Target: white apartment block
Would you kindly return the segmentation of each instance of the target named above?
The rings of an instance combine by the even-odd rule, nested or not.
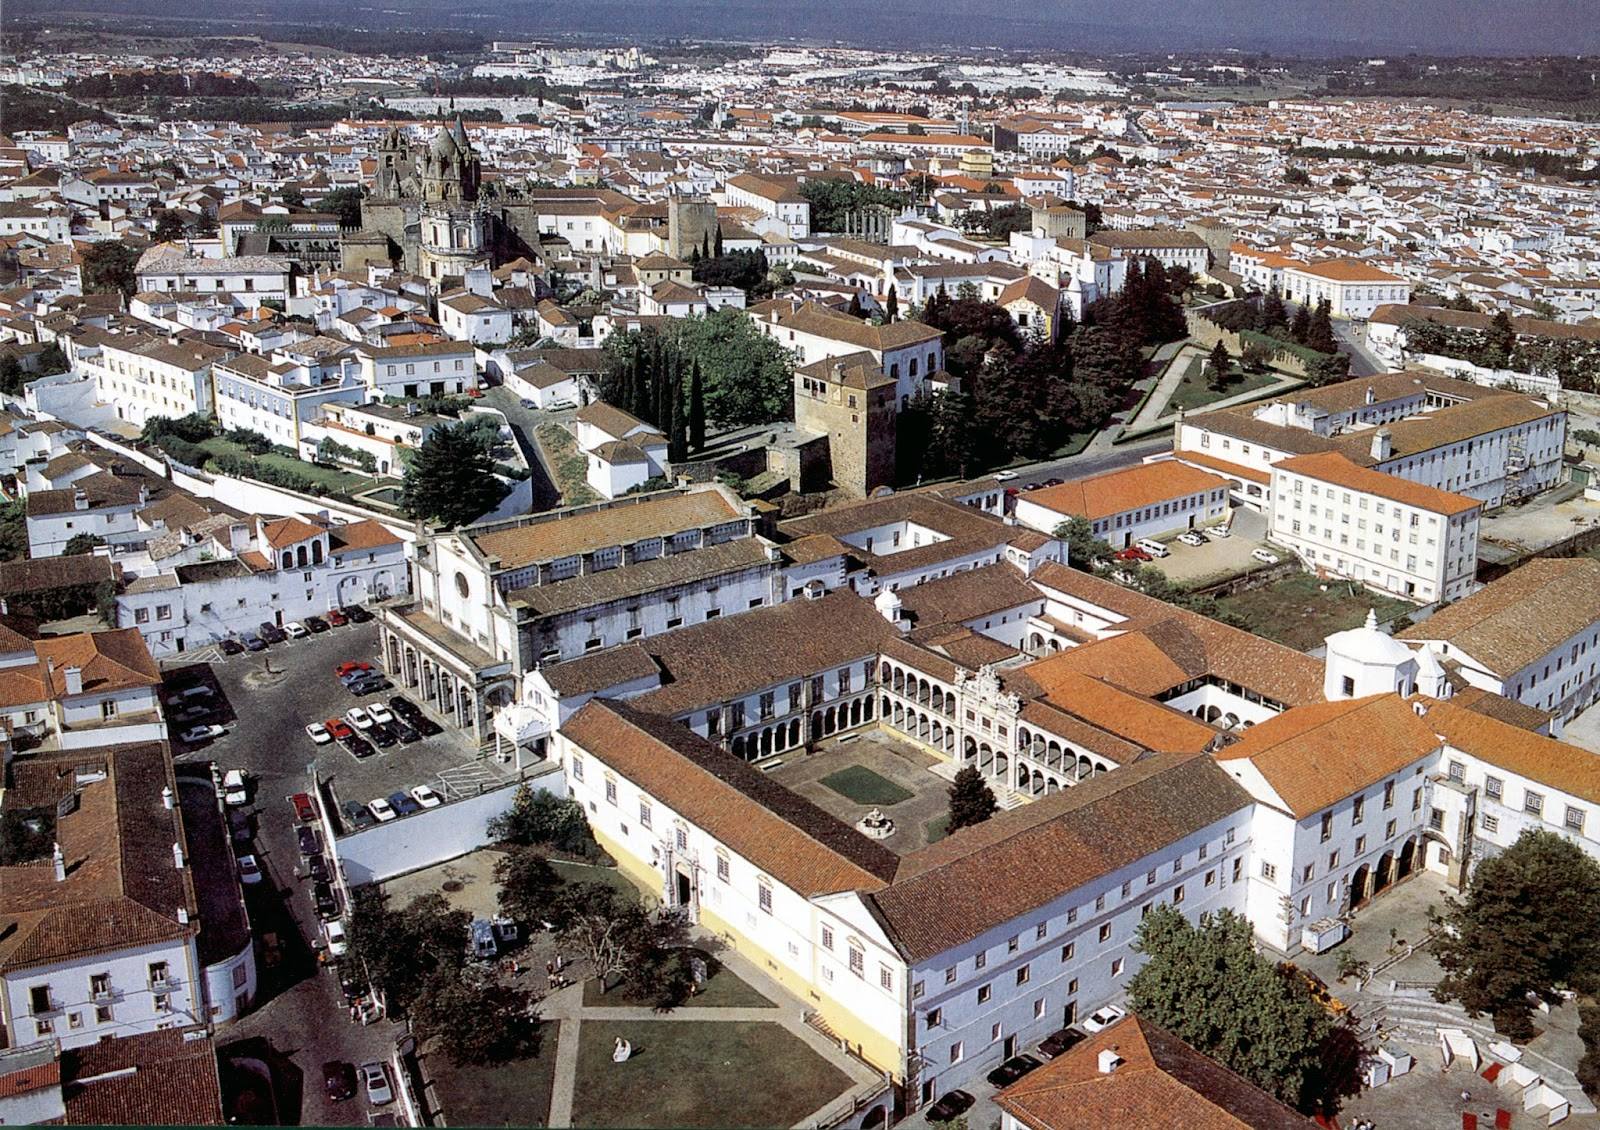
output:
[[[81,370],[95,379],[98,400],[114,406],[118,417],[138,426],[156,416],[178,417],[194,413],[210,415],[214,412],[212,365],[230,356],[226,351],[201,343],[128,335],[126,339],[106,338],[97,359],[81,359]]]
[[[1476,587],[1478,524],[1481,502],[1360,467],[1340,454],[1332,452],[1291,458],[1272,465],[1272,506],[1268,518],[1268,538],[1296,552],[1308,569],[1361,582],[1373,588],[1424,603],[1462,598]]]
[[[357,349],[363,381],[371,392],[384,397],[404,397],[458,395],[477,388],[476,351],[471,343],[451,342],[430,342],[421,344],[389,347],[362,346]]]
[[[1380,305],[1410,302],[1410,286],[1402,279],[1358,259],[1331,259],[1307,264],[1287,265],[1282,268],[1282,288],[1286,299],[1296,303],[1314,306],[1327,299],[1332,317],[1366,320]]]
[[[306,433],[305,428],[322,413],[325,406],[333,403],[358,404],[367,396],[367,386],[359,380],[354,366],[332,380],[308,384],[304,367],[282,362],[274,362],[252,354],[238,354],[212,366],[216,420],[225,429],[243,428],[263,434],[277,444],[297,449]]]

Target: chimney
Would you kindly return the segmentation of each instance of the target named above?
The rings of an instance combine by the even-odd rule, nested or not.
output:
[[[80,667],[73,665],[64,668],[62,672],[66,693],[70,695],[77,695],[83,693],[82,671]]]
[[[1117,1050],[1113,1047],[1101,1050],[1098,1057],[1098,1067],[1099,1073],[1107,1075],[1112,1074],[1125,1061],[1117,1054]]]
[[[164,809],[171,810],[175,808],[175,797],[172,789],[168,786],[163,786],[161,796]]]
[[[1370,450],[1371,457],[1375,460],[1387,460],[1392,454],[1393,449],[1392,442],[1392,434],[1389,428],[1385,427],[1377,430],[1372,439]]]
[[[86,491],[80,488],[75,488],[73,496],[74,506],[74,510],[87,510],[89,507],[89,500]]]
[[[66,868],[63,851],[57,841],[53,846],[52,860],[55,879],[58,883],[66,880]]]
[[[189,924],[190,918],[190,914],[187,907],[179,907],[177,911],[177,920],[180,925],[185,925]]]
[[[182,870],[185,865],[184,853],[180,844],[175,841],[172,845],[172,853],[175,869]]]

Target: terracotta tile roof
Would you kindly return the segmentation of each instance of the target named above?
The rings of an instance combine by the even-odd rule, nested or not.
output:
[[[1426,620],[1399,633],[1401,640],[1441,640],[1452,649],[1506,677],[1541,659],[1569,639],[1600,624],[1600,561],[1582,557],[1566,559],[1533,559],[1474,593],[1437,611]]]
[[[356,522],[330,527],[331,554],[336,556],[344,552],[368,550],[386,546],[401,544],[402,540],[376,519],[367,519]]]
[[[1359,466],[1338,451],[1296,456],[1274,463],[1274,475],[1292,473],[1396,502],[1429,512],[1449,516],[1465,513],[1483,507],[1481,501]]]
[[[1005,562],[955,573],[946,577],[903,588],[898,593],[903,611],[917,630],[937,625],[962,623],[1012,610],[1043,605],[1043,596],[1013,567]]]
[[[922,961],[977,938],[1083,885],[1249,808],[1251,798],[1206,756],[1199,754],[1159,754],[994,816],[902,858],[893,885],[868,896],[908,961]]]
[[[313,538],[324,532],[322,528],[297,517],[286,517],[265,522],[262,526],[263,539],[269,547],[275,550]]]
[[[1041,688],[1049,704],[1088,723],[1151,751],[1196,751],[1205,749],[1218,734],[1215,728],[1191,716],[1093,676],[1085,675],[1062,661],[1073,653],[1069,650],[1025,666],[1020,672]]]
[[[674,722],[614,701],[592,700],[561,728],[564,736],[588,754],[804,898],[845,891],[878,889],[890,880],[899,862],[895,854],[778,783],[772,778]]]
[[[497,528],[469,535],[481,553],[498,560],[498,568],[507,569],[538,562],[552,561],[606,547],[631,544],[681,531],[735,521],[743,514],[716,489],[677,494],[651,496],[635,502],[570,513],[558,512],[558,516]]]
[[[1343,283],[1398,284],[1404,280],[1358,259],[1335,258],[1295,266],[1288,268],[1300,273]]]
[[[1264,469],[1234,462],[1203,452],[1188,450],[1176,450],[1173,459],[1219,474],[1265,485],[1270,483],[1270,472]]]
[[[1447,700],[1418,699],[1428,705],[1423,721],[1452,747],[1481,758],[1488,763],[1586,801],[1600,804],[1600,759],[1588,750],[1536,733]]]
[[[190,1034],[173,1028],[105,1041],[63,1051],[63,1094],[68,1125],[221,1125],[225,1121],[215,1047],[209,1037],[185,1039]]]
[[[806,302],[797,310],[786,315],[780,313],[776,321],[783,328],[846,343],[857,348],[879,352],[937,340],[943,335],[938,329],[913,321],[897,321],[876,326],[844,313],[830,310],[815,303]]]
[[[156,686],[161,680],[159,668],[151,657],[142,636],[135,627],[43,639],[34,644],[35,653],[47,672],[47,681],[52,698],[67,695],[64,668],[75,666],[81,670],[84,693],[103,693],[115,690]]]
[[[997,1094],[996,1103],[1028,1130],[1100,1130],[1104,1127],[1181,1127],[1185,1130],[1311,1130],[1316,1125],[1251,1082],[1191,1047],[1173,1034],[1135,1015],[1095,1034]],[[1110,1073],[1101,1071],[1100,1056],[1110,1049],[1120,1061]]]
[[[1148,506],[1228,487],[1228,481],[1175,460],[1160,460],[1132,466],[1026,493],[1019,499],[1061,514],[1082,516],[1092,521]]]
[[[1537,708],[1469,684],[1457,687],[1449,700],[1457,706],[1522,729],[1548,735],[1553,721],[1552,715]]]
[[[1254,725],[1236,742],[1216,752],[1218,763],[1236,773],[1238,762],[1248,760],[1296,818],[1305,818],[1425,758],[1441,745],[1430,719],[1419,717],[1408,702],[1392,693],[1356,699],[1303,705]]]

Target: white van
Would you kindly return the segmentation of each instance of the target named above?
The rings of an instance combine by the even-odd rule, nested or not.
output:
[[[1163,558],[1170,555],[1170,550],[1163,544],[1151,539],[1142,539],[1135,543],[1136,547],[1156,558]]]

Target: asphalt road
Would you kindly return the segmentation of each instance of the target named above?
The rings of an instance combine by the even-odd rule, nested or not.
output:
[[[1132,442],[1102,451],[1091,450],[1070,458],[1015,469],[1017,477],[1005,484],[1010,487],[1020,488],[1035,485],[1050,478],[1075,479],[1094,475],[1139,463],[1147,456],[1171,450],[1172,438],[1166,433],[1157,436]]]
[[[238,850],[255,854],[265,874],[264,882],[244,888],[257,948],[259,987],[255,1009],[218,1033],[219,1051],[261,1057],[273,1067],[282,1122],[312,1125],[366,1125],[372,1110],[362,1096],[336,1103],[325,1097],[321,1068],[324,1061],[343,1060],[354,1064],[391,1059],[398,1027],[383,1020],[366,1028],[351,1022],[336,977],[318,964],[312,945],[320,931],[310,896],[310,881],[301,874],[294,818],[286,797],[309,789],[308,767],[315,762],[321,774],[356,776],[363,799],[426,781],[442,762],[465,756],[461,740],[446,733],[408,747],[398,746],[359,763],[336,745],[316,747],[304,733],[305,724],[341,713],[358,702],[338,685],[330,670],[339,661],[359,659],[377,662],[375,624],[334,629],[309,639],[276,645],[266,652],[228,657],[211,664],[169,670],[168,681],[200,675],[219,690],[219,708],[213,719],[229,727],[227,735],[199,748],[176,747],[179,762],[215,761],[223,770],[243,768],[252,780],[253,843]],[[274,968],[266,967],[264,940],[269,933],[278,938],[284,957]]]
[[[1334,333],[1342,351],[1351,358],[1350,372],[1353,377],[1367,376],[1387,371],[1382,362],[1370,352],[1365,343],[1365,328],[1348,321],[1334,321]]]

